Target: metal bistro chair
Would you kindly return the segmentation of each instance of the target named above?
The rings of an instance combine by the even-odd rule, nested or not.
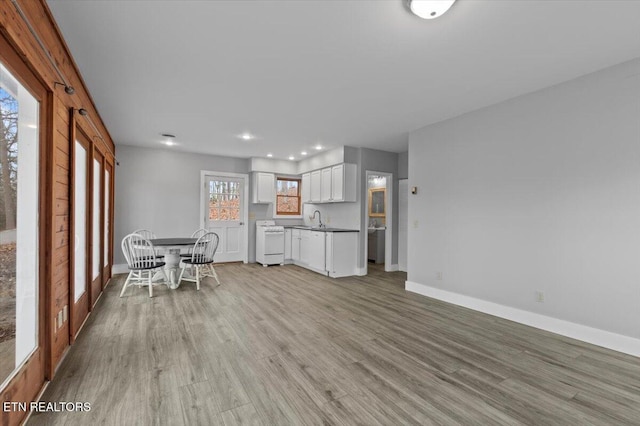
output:
[[[219,242],[219,236],[213,232],[207,232],[199,238],[195,244],[190,258],[182,258],[183,265],[178,282],[183,280],[188,281],[195,282],[198,291],[200,288],[200,281],[201,277],[210,276],[214,278],[219,285],[220,283],[217,274],[213,266],[214,258]],[[185,277],[184,273],[188,266],[195,268],[195,276]]]
[[[208,232],[209,232],[208,229],[202,228],[197,230],[191,235],[191,238],[199,238]],[[189,247],[187,253],[181,253],[180,256],[182,258],[190,258],[192,255],[193,251],[193,247]]]
[[[121,290],[120,297],[122,297],[127,287],[133,285],[142,286],[147,285],[149,288],[149,297],[153,297],[153,284],[152,279],[156,271],[159,270],[165,278],[165,282],[170,282],[164,270],[165,263],[156,259],[155,250],[152,243],[141,235],[133,233],[126,236],[122,241],[121,246],[130,271],[128,276]]]

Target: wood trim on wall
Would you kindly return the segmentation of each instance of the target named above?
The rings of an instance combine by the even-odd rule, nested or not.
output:
[[[69,320],[57,321],[58,314],[71,307],[72,293],[71,217],[72,153],[75,129],[86,133],[93,146],[104,156],[102,170],[109,163],[112,167],[111,197],[115,200],[115,147],[109,133],[100,116],[47,5],[45,0],[15,0],[18,5],[49,53],[51,60],[31,32],[29,27],[12,1],[0,1],[0,55],[6,60],[7,56],[13,57],[9,69],[31,89],[38,84],[42,89],[37,99],[41,102],[40,151],[40,286],[39,349],[34,352],[22,368],[2,391],[3,401],[34,401],[46,380],[51,379],[70,344],[71,333]],[[15,425],[23,421],[27,413],[21,412],[0,413],[0,425]],[[54,84],[61,80],[51,61],[55,63],[69,85],[74,86],[75,94],[68,95],[62,86]],[[113,214],[114,204],[112,200],[108,211],[101,214],[111,217],[110,260],[113,255]],[[87,111],[88,117],[71,118],[80,107]],[[92,159],[93,147],[87,154]]]
[[[38,196],[39,229],[38,248],[38,332],[37,347],[19,370],[14,375],[5,388],[0,390],[2,401],[9,401],[32,400],[38,393],[47,378],[46,366],[49,357],[47,320],[48,314],[49,279],[52,269],[50,263],[46,261],[51,241],[52,218],[50,212],[52,208],[52,152],[51,148],[52,140],[50,133],[52,126],[52,97],[18,54],[9,43],[4,34],[0,34],[0,59],[6,67],[29,91],[39,101],[39,170],[38,181],[39,185]],[[1,416],[2,424],[16,424],[24,417],[24,413],[2,411]]]

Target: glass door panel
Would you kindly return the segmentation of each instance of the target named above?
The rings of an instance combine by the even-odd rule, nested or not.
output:
[[[39,130],[39,103],[0,62],[0,380],[3,389],[8,380],[38,346],[39,236]]]
[[[76,302],[86,293],[87,285],[86,251],[87,243],[87,231],[86,227],[87,207],[87,151],[79,141],[75,141],[74,178],[74,284],[74,302]]]
[[[102,215],[102,205],[103,175],[102,171],[103,157],[98,151],[94,149],[94,155],[92,163],[92,191],[91,236],[92,240],[91,249],[91,305],[95,304],[99,295],[102,290],[102,253],[103,245],[102,232],[103,228]]]
[[[104,197],[103,220],[103,263],[102,261],[103,271],[102,275],[103,283],[103,289],[107,283],[111,276],[111,254],[110,250],[111,246],[111,223],[112,185],[112,173],[113,167],[111,163],[105,160],[104,165]]]
[[[84,322],[89,312],[89,269],[88,254],[89,242],[90,180],[91,176],[89,167],[90,163],[90,144],[88,139],[75,125],[75,139],[73,143],[72,158],[73,164],[72,183],[72,217],[71,228],[73,237],[72,242],[72,292],[70,323],[70,337],[73,341],[77,333]]]

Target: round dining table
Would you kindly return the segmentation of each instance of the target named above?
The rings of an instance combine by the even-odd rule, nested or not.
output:
[[[165,270],[170,281],[167,285],[171,289],[175,289],[179,287],[178,276],[179,278],[178,270],[180,262],[180,254],[181,250],[187,247],[193,247],[198,239],[189,237],[177,237],[175,238],[157,238],[149,240],[153,245],[154,247],[159,249],[164,253]]]

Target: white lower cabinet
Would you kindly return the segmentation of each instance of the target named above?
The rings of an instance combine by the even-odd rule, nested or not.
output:
[[[285,229],[285,244],[284,255],[285,263],[291,263],[292,259],[292,229]]]
[[[357,241],[358,233],[354,232],[336,232],[334,233],[327,233],[325,252],[325,262],[327,274],[331,277],[335,278],[342,277],[357,275]]]
[[[308,246],[308,251],[309,255],[308,260],[308,264],[309,268],[318,272],[323,273],[326,271],[325,266],[325,240],[327,233],[316,231],[311,231],[309,235]]]
[[[291,260],[295,263],[300,262],[300,254],[301,230],[297,229],[291,229]]]
[[[300,254],[299,261],[304,265],[309,265],[310,255],[310,250],[309,243],[311,231],[305,230],[300,230]]]
[[[334,278],[357,275],[357,232],[328,232],[294,229],[290,229],[291,239],[290,257],[287,257],[287,238],[285,233],[285,260],[297,265]]]

